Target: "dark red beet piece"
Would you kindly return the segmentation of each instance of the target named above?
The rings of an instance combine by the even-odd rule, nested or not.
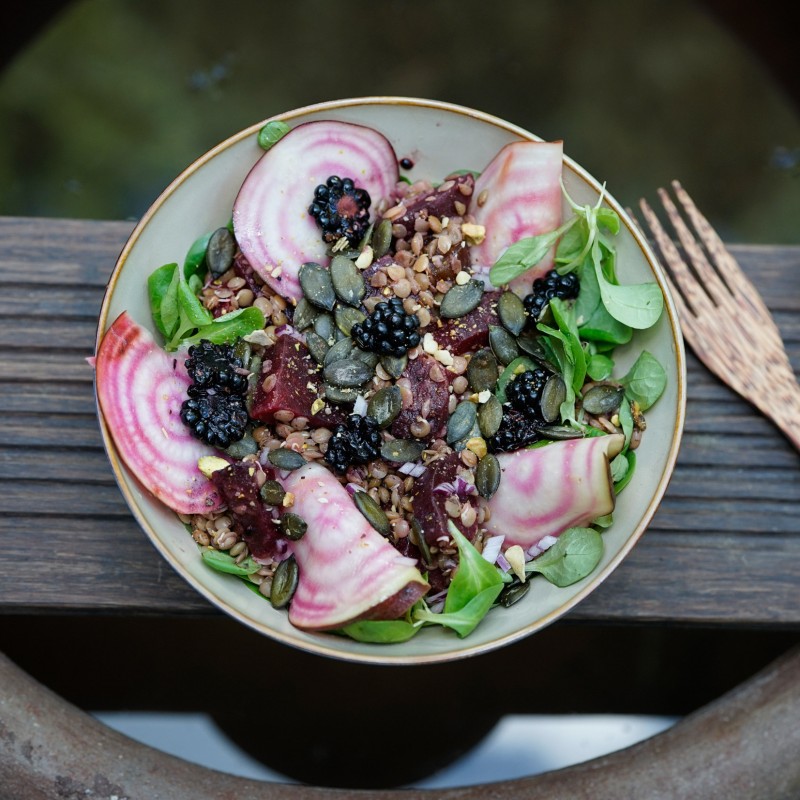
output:
[[[333,427],[345,419],[341,410],[328,404],[317,413],[312,413],[312,404],[319,398],[322,384],[318,367],[312,358],[305,344],[292,336],[285,335],[278,338],[277,343],[265,351],[261,373],[255,391],[250,416],[255,419],[272,423],[276,412],[286,410],[293,412],[295,416],[307,417],[313,426]],[[265,380],[272,375],[277,379],[268,381],[268,389],[264,388]]]
[[[428,329],[441,348],[445,348],[455,355],[460,355],[488,345],[489,325],[500,325],[496,310],[498,294],[485,292],[478,307],[461,318],[441,320],[441,326],[436,323],[432,324]]]
[[[402,201],[406,208],[406,214],[393,221],[405,226],[413,236],[415,219],[421,215],[426,218],[433,215],[440,219],[444,217],[463,216],[456,207],[457,202],[468,208],[474,187],[475,180],[472,174],[468,173],[447,179],[438,187],[430,192],[421,194],[411,199]],[[462,193],[461,186],[466,187],[467,194]]]
[[[412,438],[411,425],[422,417],[428,421],[431,429],[429,438],[434,438],[441,435],[448,419],[449,383],[446,370],[428,355],[420,354],[416,359],[410,360],[400,379],[409,378],[413,400],[409,407],[402,410],[391,426],[391,434],[397,438]],[[430,376],[431,369],[435,366],[444,373],[445,379],[435,383]]]
[[[273,478],[272,470],[265,470],[257,463],[237,462],[214,472],[211,479],[222,495],[233,521],[233,526],[246,542],[251,553],[257,559],[268,559],[280,554],[282,550],[278,543],[283,538],[277,526],[277,520],[273,520],[272,512],[261,500],[258,473],[265,471],[268,479]]]

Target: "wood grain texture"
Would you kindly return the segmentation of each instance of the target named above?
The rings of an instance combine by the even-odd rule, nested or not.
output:
[[[114,613],[178,615],[219,613],[166,565],[131,516],[108,467],[97,424],[91,370],[85,359],[92,354],[96,323],[105,284],[134,223],[2,218],[0,222],[0,597],[0,613]],[[580,622],[658,623],[800,628],[800,458],[776,428],[689,355],[687,422],[682,447],[670,488],[651,526],[621,567],[565,619]],[[756,282],[782,333],[793,370],[800,373],[800,247],[741,246],[729,248],[747,274]]]

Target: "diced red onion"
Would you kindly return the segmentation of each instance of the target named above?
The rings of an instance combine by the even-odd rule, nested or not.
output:
[[[547,550],[557,541],[557,537],[549,535],[545,536],[534,545],[529,548],[526,552],[528,560],[534,558]]]
[[[367,412],[368,405],[365,397],[359,394],[354,402],[353,411],[356,414],[363,417],[366,416]]]
[[[421,477],[428,468],[419,462],[405,462],[397,470],[399,473],[407,475],[413,478]]]
[[[351,496],[355,495],[355,493],[360,492],[366,491],[363,486],[361,486],[355,483],[350,482],[345,485],[346,489]]]
[[[498,554],[495,564],[504,572],[508,572],[511,568],[510,564],[502,553]]]
[[[434,487],[433,492],[438,493],[451,495],[456,494],[460,500],[466,500],[469,496],[477,494],[477,490],[474,484],[469,483],[460,476],[457,476],[454,481],[441,483]]]
[[[501,552],[501,548],[505,537],[502,535],[496,535],[486,540],[482,552],[482,557],[490,563],[495,563]]]
[[[289,336],[301,342],[305,343],[305,336],[288,323],[286,323],[275,328],[275,334],[277,337],[284,336]]]

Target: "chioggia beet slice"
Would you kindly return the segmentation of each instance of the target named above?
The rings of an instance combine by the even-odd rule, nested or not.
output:
[[[476,223],[485,227],[485,239],[471,248],[471,258],[474,271],[488,279],[489,270],[508,247],[523,238],[538,235],[558,228],[561,223],[562,209],[562,195],[560,180],[562,172],[563,144],[559,142],[514,142],[503,147],[476,180],[470,211],[474,216]],[[511,282],[510,287],[521,296],[529,292],[534,279],[543,275],[553,267],[553,257],[551,253],[525,274]]]
[[[282,480],[284,488],[295,496],[291,511],[302,517],[308,525],[305,535],[291,545],[299,570],[299,581],[290,605],[289,620],[296,627],[311,631],[336,629],[354,621],[398,618],[430,589],[416,567],[414,559],[403,556],[367,522],[346,490],[326,468],[316,463],[310,463]]]
[[[95,360],[97,394],[102,413],[116,448],[127,467],[151,493],[173,510],[183,514],[205,513],[221,506],[221,499],[213,483],[200,472],[197,465],[199,457],[216,454],[215,450],[194,439],[180,418],[180,409],[190,382],[181,354],[168,354],[159,347],[148,331],[123,312],[104,335]]]
[[[620,452],[624,443],[622,433],[604,436],[558,441],[540,448],[526,449],[498,455],[501,471],[499,489],[489,502],[491,514],[486,526],[490,533],[505,536],[504,547],[519,545],[526,550],[537,544],[544,536],[557,536],[569,527],[586,525],[595,519],[614,511],[615,498],[608,461]]]
[[[320,228],[308,210],[314,198],[314,190],[331,176],[352,179],[357,187],[367,190],[374,205],[394,189],[399,176],[396,154],[388,140],[376,130],[356,124],[328,120],[304,123],[295,127],[262,156],[245,179],[234,204],[233,219],[235,235],[242,252],[252,266],[272,289],[287,299],[297,301],[302,295],[297,273],[304,262],[327,263],[327,244],[323,242]]]

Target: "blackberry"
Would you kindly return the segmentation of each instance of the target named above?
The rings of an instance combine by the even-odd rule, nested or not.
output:
[[[237,371],[243,368],[242,360],[234,355],[233,345],[227,344],[214,344],[207,340],[201,340],[198,344],[190,347],[185,364],[195,387],[206,389],[224,389],[237,394],[241,394],[247,389],[247,376]]]
[[[334,243],[344,236],[352,247],[357,246],[363,237],[369,225],[369,208],[372,200],[366,190],[355,187],[352,179],[333,175],[328,178],[325,184],[318,185],[314,192],[314,199],[309,208],[309,214],[315,219],[322,229],[324,242]]]
[[[542,391],[549,375],[544,369],[536,368],[521,373],[508,383],[506,390],[506,398],[513,408],[525,416],[532,419],[541,419],[540,402]]]
[[[493,453],[514,451],[533,443],[540,438],[536,424],[531,418],[516,410],[505,406],[500,427],[497,432],[486,440],[488,450]]]
[[[351,335],[361,349],[384,355],[401,356],[420,343],[419,321],[415,314],[410,315],[405,312],[402,301],[398,298],[392,298],[387,302],[378,304],[371,315],[363,323],[357,323],[352,327]]]
[[[249,419],[244,396],[224,391],[206,390],[196,387],[189,387],[189,398],[181,405],[180,418],[188,428],[193,436],[211,446],[225,448],[231,444],[242,439]]]
[[[566,300],[577,298],[580,287],[579,280],[576,274],[570,273],[562,276],[555,270],[551,270],[542,278],[537,279],[533,282],[532,291],[523,300],[525,308],[532,320],[537,321],[550,300],[555,297]]]
[[[357,414],[351,414],[345,423],[337,425],[329,441],[325,456],[326,462],[339,472],[345,472],[350,465],[365,463],[375,458],[379,455],[382,442],[377,420],[369,416],[362,417]]]

